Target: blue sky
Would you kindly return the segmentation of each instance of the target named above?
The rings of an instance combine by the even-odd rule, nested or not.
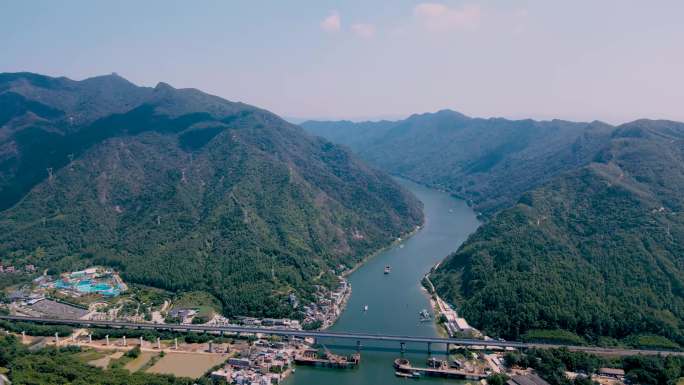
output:
[[[153,86],[161,80],[178,87],[194,87],[229,99],[257,105],[288,117],[317,118],[363,118],[398,117],[450,107],[472,116],[494,116],[602,120],[616,123],[643,117],[684,120],[684,1],[579,0],[433,1],[384,0],[314,1],[111,1],[71,0],[59,1],[9,0],[0,2],[0,72],[30,71],[79,79],[115,71],[137,84]]]

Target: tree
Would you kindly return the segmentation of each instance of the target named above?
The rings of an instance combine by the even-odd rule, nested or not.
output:
[[[135,347],[128,351],[125,355],[128,357],[133,358],[137,358],[141,354],[141,350],[139,346],[135,346]]]
[[[487,380],[487,384],[492,385],[505,385],[508,380],[508,376],[502,373],[496,373],[489,375],[486,380]]]

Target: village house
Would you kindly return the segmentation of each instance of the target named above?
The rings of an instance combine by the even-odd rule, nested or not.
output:
[[[511,377],[506,383],[508,385],[550,385],[550,384],[538,376],[533,374],[527,375],[516,375]]]
[[[625,375],[625,371],[623,369],[613,368],[600,368],[597,372],[598,376],[608,377],[618,379],[623,379]]]

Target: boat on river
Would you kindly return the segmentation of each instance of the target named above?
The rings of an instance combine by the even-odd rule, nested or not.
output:
[[[418,372],[407,373],[396,371],[395,372],[395,376],[403,378],[412,379],[420,379],[420,373]]]
[[[389,265],[385,266],[384,273],[384,274],[388,275],[386,274],[390,274],[391,270],[391,267],[392,266]]]
[[[430,377],[455,378],[479,381],[487,378],[487,374],[483,372],[468,372],[464,370],[454,369],[450,368],[447,362],[432,358],[428,360],[427,367],[414,367],[409,360],[404,358],[397,358],[394,362],[395,375],[397,372],[412,375],[417,373],[421,376]]]
[[[364,313],[366,311],[368,311],[368,305],[364,305],[363,309]]]
[[[419,313],[419,317],[421,322],[428,322],[432,320],[430,313],[425,309],[422,309]]]

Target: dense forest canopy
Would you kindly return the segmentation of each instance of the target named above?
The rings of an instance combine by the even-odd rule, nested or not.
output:
[[[202,290],[217,296],[228,315],[291,316],[292,308],[283,300],[292,290],[305,300],[309,299],[315,285],[331,285],[340,265],[352,266],[368,254],[422,222],[421,204],[386,175],[364,165],[346,150],[309,134],[265,110],[224,100],[192,89],[176,89],[162,82],[155,88],[138,87],[114,74],[80,81],[24,73],[0,75],[0,262],[29,264],[60,271],[101,263],[120,269],[125,280],[178,291]]]
[[[684,199],[683,125],[675,122],[641,120],[615,127],[598,122],[587,123],[471,118],[447,109],[436,113],[415,115],[398,122],[307,122],[302,125],[311,132],[352,148],[363,157],[387,171],[447,190],[470,201],[490,219],[461,248],[443,263],[433,277],[439,293],[455,304],[470,322],[492,335],[515,339],[549,339],[569,343],[625,344],[644,347],[675,348],[684,342],[684,264],[682,203]]]
[[[606,367],[624,369],[626,383],[644,385],[677,385],[684,372],[684,357],[671,355],[665,356],[646,356],[602,357],[582,352],[575,352],[564,349],[530,349],[524,353],[514,352],[507,352],[503,361],[508,368],[533,368],[536,373],[552,385],[594,385],[598,383],[587,377]],[[570,379],[566,373],[571,372],[578,374],[574,379]]]
[[[620,126],[612,134],[610,140],[594,157],[595,162],[561,175],[524,195],[514,207],[504,210],[483,226],[454,254],[441,265],[434,278],[437,290],[458,306],[465,317],[476,326],[493,335],[516,339],[535,329],[562,329],[571,331],[591,342],[600,342],[602,337],[632,341],[650,341],[658,347],[672,346],[664,337],[679,344],[684,344],[684,229],[684,123],[643,120]]]

